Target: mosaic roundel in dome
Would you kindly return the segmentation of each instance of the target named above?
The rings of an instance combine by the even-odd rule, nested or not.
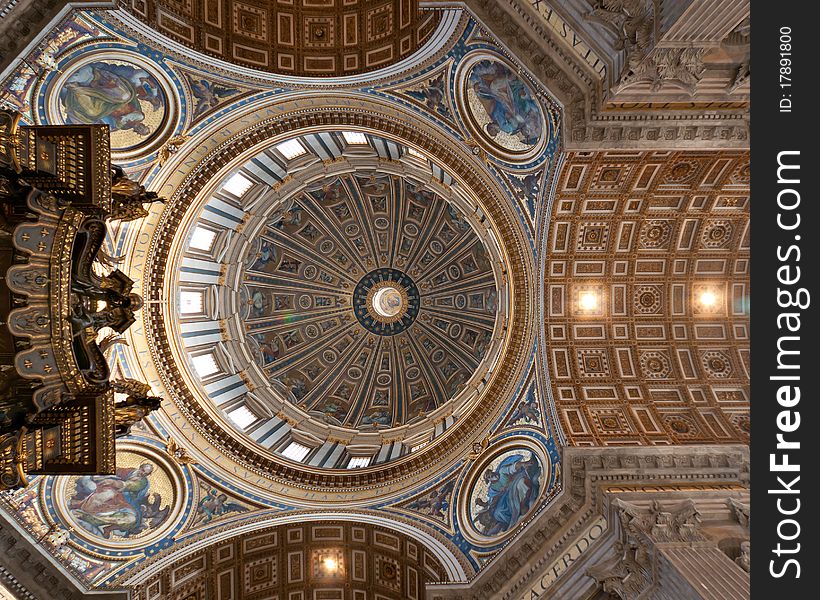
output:
[[[53,508],[66,527],[71,527],[79,537],[100,547],[124,550],[146,546],[165,535],[179,519],[184,503],[184,486],[179,471],[171,467],[159,453],[148,447],[127,444],[117,452],[117,470],[111,475],[89,475],[54,478],[52,492]]]
[[[67,74],[56,84],[55,107],[57,120],[66,124],[106,124],[111,128],[111,147],[114,152],[133,152],[150,144],[167,126],[170,113],[168,93],[156,75],[135,62],[102,58],[88,62],[81,62],[69,68]]]
[[[535,507],[541,492],[548,483],[550,476],[548,463],[533,440],[519,439],[510,441],[483,462],[474,467],[468,477],[466,499],[462,507],[461,518],[467,537],[479,543],[494,543],[511,533],[523,522]]]
[[[497,313],[498,294],[490,256],[475,231],[454,205],[431,192],[399,176],[345,174],[297,194],[283,215],[267,223],[253,244],[245,263],[242,298],[247,339],[256,361],[270,380],[282,382],[296,406],[328,424],[359,428],[392,427],[415,421],[457,395],[476,371],[490,346]]]
[[[557,125],[556,116],[548,101],[545,105],[521,72],[516,73],[512,66],[498,56],[476,51],[464,59],[458,70],[457,80],[462,92],[458,99],[465,121],[477,140],[492,154],[509,161],[520,162],[535,158],[555,136]]]

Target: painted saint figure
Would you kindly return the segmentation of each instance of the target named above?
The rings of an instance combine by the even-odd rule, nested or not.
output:
[[[149,476],[154,472],[154,465],[147,462],[136,468],[118,468],[115,475],[91,476],[80,477],[76,482],[75,494],[69,501],[69,508],[74,517],[82,527],[95,535],[108,539],[113,535],[125,537],[134,536],[147,529],[155,527],[165,520],[170,510],[168,506],[160,509],[162,498],[155,492],[151,501]]]
[[[201,499],[198,504],[197,511],[197,523],[209,523],[213,518],[222,516],[232,512],[247,512],[249,508],[236,502],[230,501],[227,495],[212,487]]]
[[[60,97],[65,113],[66,124],[86,124],[91,123],[108,124],[112,132],[130,130],[143,137],[150,135],[153,130],[145,123],[146,109],[154,112],[164,110],[164,96],[156,79],[145,71],[131,66],[101,62],[95,62],[80,69],[70,77],[60,91]]]
[[[527,459],[524,454],[516,453],[504,458],[495,469],[487,468],[482,478],[488,486],[485,499],[478,497],[474,502],[481,508],[474,516],[476,526],[484,535],[493,536],[513,529],[529,511],[538,496],[540,488],[541,467],[534,453]]]
[[[510,423],[518,423],[522,421],[525,424],[533,423],[538,424],[540,421],[540,415],[536,398],[531,390],[529,394],[520,401],[509,420]]]
[[[455,484],[454,481],[449,481],[439,488],[434,489],[425,495],[408,504],[406,507],[440,519],[445,519],[448,510],[450,506],[450,497]]]
[[[485,126],[485,131],[493,139],[502,131],[518,138],[524,144],[535,145],[542,136],[541,111],[525,82],[501,62],[489,60],[482,60],[475,65],[469,75],[469,83],[490,120]]]
[[[251,310],[251,318],[260,318],[266,315],[270,306],[270,297],[259,290],[254,290],[249,302]]]
[[[382,426],[390,425],[392,421],[391,415],[386,410],[377,410],[372,413],[364,416],[361,420],[362,425],[384,425]]]
[[[224,100],[240,93],[240,89],[224,86],[205,79],[195,79],[190,75],[186,75],[189,84],[195,101],[195,106],[192,118],[195,120],[206,113],[210,110],[215,108]]]
[[[262,237],[257,243],[253,245],[248,253],[246,261],[249,270],[272,273],[278,264],[280,255],[279,250],[273,242]]]

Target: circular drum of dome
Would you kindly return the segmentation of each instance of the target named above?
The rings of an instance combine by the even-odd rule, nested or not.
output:
[[[532,333],[527,320],[533,306],[528,290],[533,264],[515,214],[494,186],[494,180],[475,171],[467,153],[402,126],[385,135],[386,124],[369,114],[377,130],[350,123],[334,129],[307,127],[298,136],[282,137],[278,120],[264,126],[252,137],[236,137],[244,153],[236,159],[209,161],[197,182],[213,182],[204,186],[191,184],[166,212],[151,263],[167,260],[147,286],[170,286],[171,309],[164,317],[149,306],[147,324],[161,323],[169,334],[145,338],[157,356],[175,355],[167,373],[159,373],[181,411],[201,435],[222,449],[226,436],[237,441],[229,455],[264,478],[323,489],[368,483],[390,494],[409,470],[422,474],[446,464],[499,413],[498,399],[510,394],[526,366]],[[352,150],[345,137],[346,128],[357,129],[364,138]],[[279,181],[269,165],[288,165],[288,177]],[[297,118],[312,124],[312,112]],[[284,147],[301,153],[289,159]],[[402,140],[414,139],[414,153]],[[269,142],[255,146],[267,131]]]

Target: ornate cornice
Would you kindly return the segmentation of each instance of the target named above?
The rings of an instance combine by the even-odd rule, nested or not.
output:
[[[555,502],[527,527],[516,539],[516,543],[503,550],[468,584],[428,586],[428,596],[433,600],[479,600],[490,597],[502,600],[513,598],[527,590],[529,585],[541,577],[542,570],[560,557],[590,523],[601,515],[609,518],[609,508],[604,501],[609,488],[620,486],[649,486],[673,489],[677,486],[702,485],[717,486],[731,484],[747,485],[749,480],[749,452],[747,446],[723,446],[618,448],[611,449],[568,447],[563,450],[562,470],[565,489]]]
[[[518,0],[467,0],[466,5],[493,35],[533,73],[564,105],[564,145],[567,150],[652,149],[744,149],[749,147],[749,121],[747,107],[719,112],[705,108],[701,110],[655,110],[646,108],[627,111],[605,111],[603,105],[602,81],[592,76],[590,67],[579,58],[564,50],[552,31],[542,26],[528,7]]]
[[[100,600],[126,600],[129,596],[128,592],[122,591],[103,592],[99,591],[87,592],[77,583],[56,566],[56,561],[47,555],[42,547],[34,543],[28,534],[24,533],[20,528],[8,520],[4,512],[0,510],[0,552],[3,558],[0,568],[0,582],[13,589],[18,597],[32,600],[50,598],[65,600],[79,600],[90,597]]]

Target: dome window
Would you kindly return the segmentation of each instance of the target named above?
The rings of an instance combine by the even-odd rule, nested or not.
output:
[[[223,190],[239,198],[240,198],[252,187],[253,182],[240,173],[236,173],[227,180],[223,186]]]

